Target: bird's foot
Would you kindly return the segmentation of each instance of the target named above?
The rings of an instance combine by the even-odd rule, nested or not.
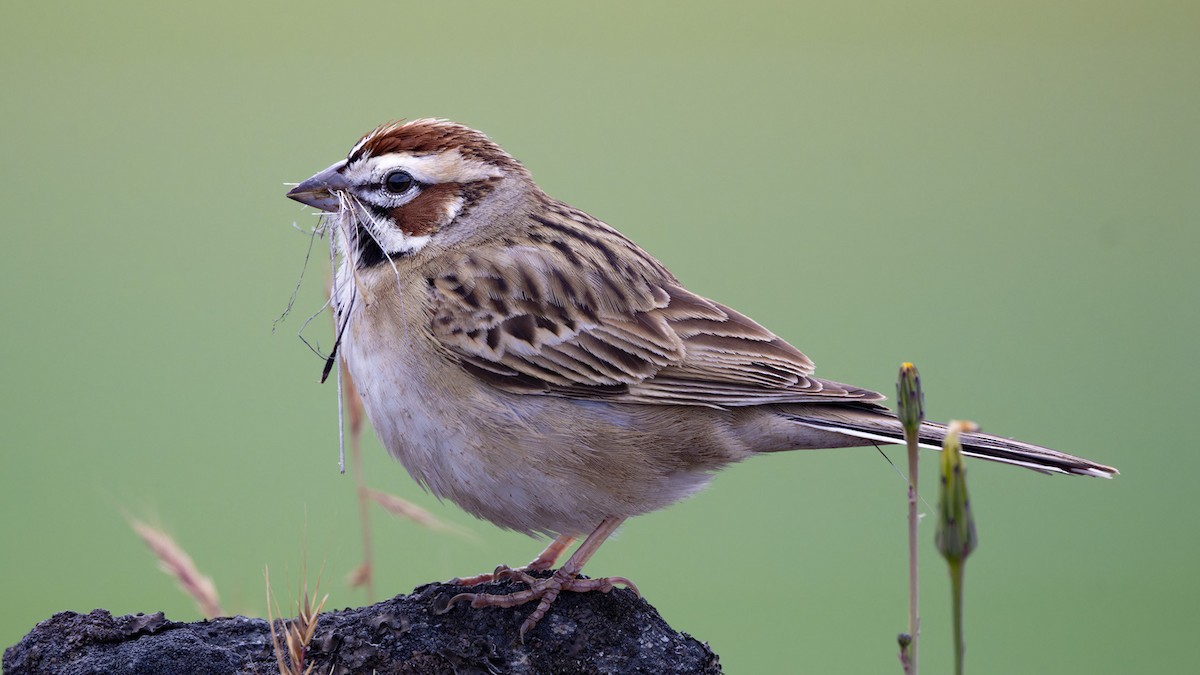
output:
[[[485,573],[465,578],[456,577],[447,582],[454,585],[471,586],[493,582],[503,578],[512,578],[510,574],[514,572],[538,572],[551,570],[559,557],[565,549],[569,547],[575,538],[569,535],[560,535],[545,548],[537,557],[524,567],[514,570],[505,565],[500,565],[492,573]]]
[[[640,598],[640,592],[632,582],[622,577],[610,577],[594,579],[580,579],[577,575],[560,569],[549,577],[541,578],[531,576],[523,569],[513,569],[502,565],[490,576],[492,580],[510,579],[525,583],[530,588],[509,594],[465,593],[454,596],[447,605],[447,610],[459,601],[469,601],[472,608],[495,607],[507,608],[538,600],[538,605],[522,624],[519,633],[520,639],[542,619],[562,591],[587,592],[596,591],[608,593],[618,584],[633,590]]]
[[[512,568],[507,565],[499,565],[492,573],[484,573],[465,578],[457,577],[449,580],[447,584],[462,586],[473,586],[485,583],[492,583],[504,579],[513,579],[524,580],[524,578],[531,578],[528,573],[548,571],[554,562],[539,564],[538,559],[521,568]]]

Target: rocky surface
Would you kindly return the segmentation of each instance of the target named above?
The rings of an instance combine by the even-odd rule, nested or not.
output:
[[[521,642],[517,630],[534,604],[507,609],[471,609],[463,603],[443,612],[449,598],[465,589],[447,584],[428,584],[401,596],[367,607],[322,613],[307,655],[315,673],[531,673],[721,673],[718,657],[703,643],[670,628],[654,608],[626,588],[607,593],[563,593],[547,615]],[[267,621],[239,616],[191,623],[170,622],[161,613],[115,617],[101,609],[86,615],[64,611],[40,623],[17,644],[4,651],[3,672],[9,675],[57,674],[69,675],[189,673],[203,675],[278,672]],[[510,592],[524,587],[505,581],[480,587],[491,592]]]

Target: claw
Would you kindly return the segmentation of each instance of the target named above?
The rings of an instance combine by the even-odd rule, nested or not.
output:
[[[636,585],[625,577],[607,577],[606,579],[609,583],[610,581],[609,590],[619,584],[634,592],[639,599],[642,597],[640,592]]]

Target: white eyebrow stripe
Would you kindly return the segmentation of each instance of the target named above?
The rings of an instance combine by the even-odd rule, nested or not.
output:
[[[374,132],[362,137],[353,147],[347,156],[352,157],[356,155],[365,144],[375,136]]]
[[[426,155],[414,155],[407,153],[395,153],[368,159],[360,170],[381,181],[385,174],[398,168],[407,171],[418,181],[425,184],[462,183],[501,177],[503,173],[500,168],[485,162],[464,157],[459,150],[453,149],[434,154]]]

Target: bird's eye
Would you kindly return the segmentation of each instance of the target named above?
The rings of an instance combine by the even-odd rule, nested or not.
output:
[[[384,186],[387,191],[392,194],[399,195],[405,193],[415,184],[415,180],[408,172],[401,170],[389,172],[384,179]]]

